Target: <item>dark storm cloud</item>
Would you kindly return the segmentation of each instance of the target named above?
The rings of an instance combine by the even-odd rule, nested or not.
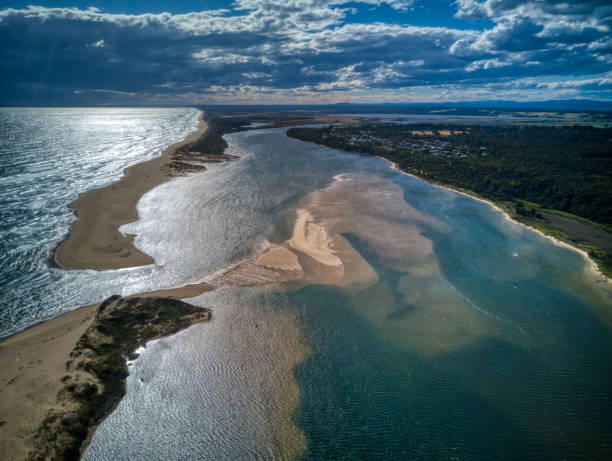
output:
[[[115,101],[126,103],[237,101],[263,97],[270,102],[311,97],[315,102],[324,95],[359,94],[409,96],[415,92],[449,90],[460,100],[462,95],[509,90],[511,94],[562,94],[611,96],[608,82],[612,61],[611,6],[597,1],[571,4],[552,1],[458,0],[456,17],[465,19],[488,18],[494,25],[484,30],[459,30],[443,27],[421,27],[380,23],[360,24],[343,22],[352,11],[347,0],[238,0],[231,9],[175,15],[169,14],[121,15],[90,9],[30,7],[24,10],[0,10],[0,103],[46,104]],[[386,4],[403,12],[412,6],[413,1],[391,0]],[[530,78],[554,77],[558,80],[538,86]],[[376,0],[363,0],[359,3],[378,4]]]

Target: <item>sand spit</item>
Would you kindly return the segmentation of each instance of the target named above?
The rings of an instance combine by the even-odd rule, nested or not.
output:
[[[57,395],[64,385],[62,378],[67,375],[67,362],[77,342],[94,320],[97,304],[83,307],[38,324],[0,341],[0,452],[9,459],[19,460],[26,459],[29,447],[29,438],[51,409],[68,410],[72,408],[69,402],[58,403]],[[156,291],[128,296],[124,299],[162,297],[173,299],[193,297],[216,288],[206,283],[200,283],[183,287]],[[81,384],[92,380],[87,374],[80,370],[71,370],[71,381]]]
[[[66,375],[61,378],[63,385],[57,395],[58,406],[48,412],[31,439],[30,459],[61,460],[76,460],[80,458],[98,424],[112,412],[126,391],[126,379],[128,375],[128,359],[137,358],[139,348],[149,341],[174,334],[196,323],[210,321],[211,310],[173,299],[154,297],[147,297],[126,299],[116,295],[107,299],[96,308],[94,319],[79,339],[71,352],[65,366]]]
[[[118,269],[152,264],[154,260],[134,246],[134,235],[123,235],[119,230],[120,226],[138,220],[136,205],[144,194],[158,185],[176,176],[195,171],[205,170],[205,167],[187,163],[181,160],[183,155],[179,150],[200,138],[208,128],[200,112],[199,127],[184,140],[165,149],[160,156],[145,162],[134,165],[126,170],[125,175],[118,181],[105,187],[89,191],[83,194],[70,204],[79,218],[72,224],[69,237],[58,247],[55,257],[56,262],[64,268],[79,269]],[[175,159],[173,154],[178,154],[181,159]]]

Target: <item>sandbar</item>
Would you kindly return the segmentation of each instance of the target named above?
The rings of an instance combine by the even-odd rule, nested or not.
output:
[[[330,241],[324,227],[314,222],[311,213],[304,209],[297,209],[297,219],[294,228],[293,235],[289,243],[291,247],[309,256],[322,264],[329,266],[342,267],[342,261],[333,252],[330,248]]]
[[[297,255],[288,249],[283,247],[274,247],[271,248],[257,259],[256,264],[262,266],[273,269],[276,269],[292,271],[301,271],[302,269],[298,259]]]

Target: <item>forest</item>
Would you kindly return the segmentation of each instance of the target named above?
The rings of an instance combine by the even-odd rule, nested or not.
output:
[[[543,207],[564,211],[599,223],[612,224],[612,128],[597,128],[582,125],[568,126],[501,125],[395,124],[363,124],[340,127],[308,128],[292,128],[286,133],[292,137],[325,145],[329,147],[382,157],[396,163],[400,169],[428,180],[467,190],[498,201],[514,201],[521,200],[538,203]],[[422,145],[425,138],[429,144],[442,143],[450,146],[440,155],[412,147]],[[527,212],[521,205],[517,205],[517,212]]]

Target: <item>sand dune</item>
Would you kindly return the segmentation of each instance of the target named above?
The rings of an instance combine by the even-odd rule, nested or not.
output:
[[[66,375],[66,362],[77,341],[93,321],[96,305],[75,310],[46,322],[34,326],[1,342],[0,349],[0,453],[4,459],[26,460],[30,435],[39,425],[49,410],[57,407],[57,394],[63,386],[62,377]],[[71,373],[78,380],[78,373]]]

